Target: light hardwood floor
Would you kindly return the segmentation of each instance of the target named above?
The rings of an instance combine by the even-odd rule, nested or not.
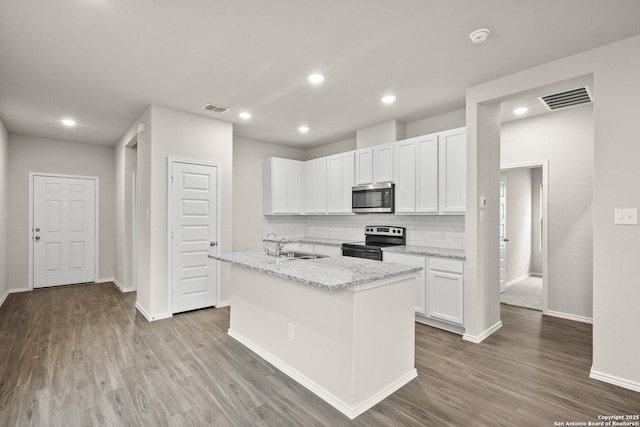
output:
[[[226,335],[230,309],[208,309],[177,315],[170,319],[149,323],[134,310],[135,294],[122,294],[111,284],[95,284],[49,289],[10,295],[0,310],[0,426],[25,425],[60,426],[118,425],[313,426],[552,426],[554,421],[590,421],[602,416],[640,413],[640,394],[587,378],[591,364],[591,326],[561,319],[543,317],[539,312],[502,305],[504,327],[481,344],[471,344],[449,333],[416,323],[416,366],[420,376],[353,422]]]

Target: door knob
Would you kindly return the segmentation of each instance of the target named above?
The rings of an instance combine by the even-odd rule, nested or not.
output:
[[[216,246],[217,242],[213,241],[211,241],[210,244],[211,248],[212,247]]]
[[[35,236],[35,240],[37,241],[40,240],[40,236]]]

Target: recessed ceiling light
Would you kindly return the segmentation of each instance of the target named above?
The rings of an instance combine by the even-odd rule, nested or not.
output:
[[[491,31],[487,28],[481,28],[472,32],[469,36],[469,37],[474,44],[477,44],[484,43],[488,37]]]
[[[530,108],[524,107],[520,107],[513,110],[513,112],[514,114],[519,115],[525,114],[529,109]]]
[[[68,127],[72,127],[76,126],[77,122],[73,120],[68,118],[64,118],[66,119],[62,119],[61,121],[64,125]]]
[[[324,75],[316,73],[309,75],[308,78],[309,82],[313,83],[314,84],[318,84],[324,81],[325,79]]]
[[[243,111],[238,114],[240,118],[247,120],[247,119],[251,118],[251,114],[249,112]]]
[[[396,96],[392,95],[386,95],[381,98],[381,101],[386,104],[391,104],[395,102],[396,100]]]
[[[300,126],[298,129],[300,133],[308,133],[309,131],[309,127],[305,126]]]

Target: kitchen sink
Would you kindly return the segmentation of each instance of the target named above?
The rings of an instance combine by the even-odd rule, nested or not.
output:
[[[315,259],[326,258],[328,255],[324,255],[312,253],[296,251],[288,251],[280,254],[280,257],[293,260],[300,259]]]

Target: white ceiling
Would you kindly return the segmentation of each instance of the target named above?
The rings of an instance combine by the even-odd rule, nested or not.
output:
[[[90,143],[114,144],[150,103],[234,122],[235,135],[271,142],[309,147],[353,136],[356,129],[390,120],[411,121],[464,107],[466,88],[492,79],[640,33],[640,1],[622,0],[397,0],[172,0],[1,0],[0,5],[0,117],[11,132]],[[493,31],[486,44],[472,45],[467,35],[479,27],[488,27]],[[232,108],[222,116],[199,109],[207,101]],[[305,80],[308,74],[319,71],[327,76],[323,84],[314,88]],[[75,118],[79,124],[74,130],[61,127],[59,120],[66,115]],[[382,105],[379,97],[392,91],[399,98],[393,106]],[[236,114],[245,108],[253,114],[251,121],[242,121]],[[304,123],[312,129],[306,136],[298,133],[297,128]]]

